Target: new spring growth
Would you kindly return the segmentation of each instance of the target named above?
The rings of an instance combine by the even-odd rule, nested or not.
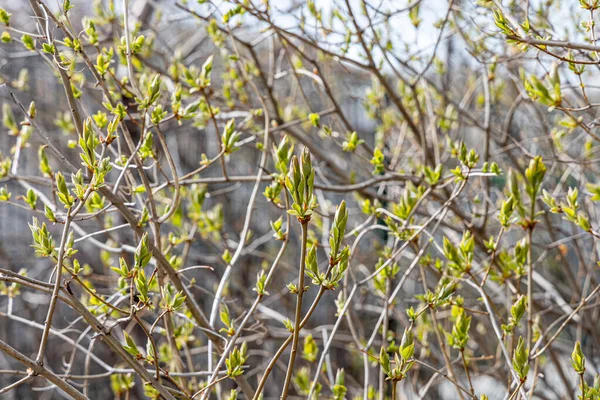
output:
[[[8,103],[3,103],[2,107],[3,123],[4,127],[7,128],[10,135],[14,136],[18,135],[19,131],[18,125],[11,108]]]
[[[149,301],[149,285],[144,272],[141,268],[137,273],[134,280],[136,289],[137,289],[140,302],[147,304]]]
[[[528,363],[529,359],[529,350],[525,346],[524,342],[523,337],[519,337],[518,342],[513,354],[513,359],[512,364],[515,371],[519,377],[522,383],[527,379],[527,375],[529,371],[529,367]]]
[[[286,175],[288,172],[288,166],[293,155],[294,146],[289,141],[288,137],[284,136],[277,147],[273,143],[272,152],[275,170],[278,172],[272,174],[273,178],[274,178],[270,185],[265,188],[264,195],[266,199],[278,205],[281,204],[280,195],[285,183]]]
[[[212,55],[207,58],[203,64],[198,83],[198,86],[202,89],[207,87],[210,86],[211,82],[211,76],[213,64],[213,57]]]
[[[347,389],[345,385],[345,373],[344,369],[338,369],[336,374],[334,387],[333,385],[332,389],[332,393],[335,400],[341,400],[345,399],[345,394],[346,396]]]
[[[521,74],[524,82],[524,87],[528,95],[532,100],[537,101],[542,104],[548,106],[550,112],[561,105],[562,101],[560,76],[559,76],[557,63],[553,63],[547,78],[547,84],[534,75],[533,74],[526,78],[524,73]]]
[[[0,22],[7,26],[7,28],[10,24],[10,18],[12,14],[7,12],[4,8],[0,8]]]
[[[365,142],[364,140],[360,139],[359,138],[357,132],[353,131],[355,132],[348,133],[346,137],[346,140],[343,142],[342,147],[343,151],[348,152],[354,152],[357,147]]]
[[[137,359],[141,359],[142,357],[140,352],[133,338],[124,331],[125,344],[122,344],[123,348],[131,355],[135,358]]]
[[[71,179],[73,186],[73,192],[76,196],[79,199],[83,199],[86,191],[86,186],[84,180],[83,173],[81,169],[79,169],[76,173],[72,173],[71,175]]]
[[[345,230],[348,218],[348,213],[344,199],[337,208],[336,211],[333,224],[331,228],[330,235],[330,265],[334,265],[339,262],[340,250],[342,246]]]
[[[136,101],[139,105],[139,109],[142,110],[149,108],[158,98],[160,95],[160,88],[162,80],[158,74],[153,77],[153,79],[148,82],[147,90],[146,95],[144,99],[136,98]]]
[[[577,341],[574,347],[572,354],[571,360],[571,364],[575,372],[580,375],[584,374],[586,369],[585,364],[585,358],[582,351],[581,346],[579,341]]]
[[[93,170],[96,163],[95,152],[94,150],[97,143],[95,137],[92,125],[92,118],[88,117],[84,122],[82,135],[79,139],[79,146],[81,150],[80,156],[83,162],[82,165],[86,166],[89,170]]]
[[[549,208],[551,213],[555,213],[564,214],[564,218],[583,229],[585,231],[591,231],[591,225],[589,219],[586,213],[578,210],[580,206],[578,202],[578,188],[570,187],[566,197],[566,202],[562,202],[558,203],[554,197],[544,189],[543,191],[542,200]]]
[[[395,366],[392,368],[390,360],[386,350],[383,346],[381,349],[379,363],[390,381],[397,382],[402,380],[407,376],[408,372],[414,363],[414,361],[411,361],[414,355],[414,339],[413,332],[407,328],[404,332],[398,352],[394,354],[394,362]]]
[[[303,352],[302,357],[309,362],[314,363],[316,362],[318,358],[319,348],[312,334],[308,334],[304,340]]]
[[[228,307],[224,303],[220,305],[220,316],[221,322],[226,326],[218,331],[225,333],[229,336],[233,336],[236,332],[235,326],[230,314]]]
[[[56,175],[56,182],[57,194],[60,201],[64,205],[66,209],[70,209],[73,206],[75,199],[70,193],[67,186],[66,181],[62,173],[58,172]]]
[[[285,240],[286,235],[282,228],[283,220],[281,217],[275,221],[270,221],[271,228],[272,228],[274,232],[273,237],[274,237],[278,240]]]
[[[228,155],[240,149],[236,145],[241,135],[240,133],[235,130],[235,119],[230,119],[227,123],[224,129],[222,136],[222,143],[224,154]]]
[[[349,261],[349,247],[345,247],[341,252],[336,262],[331,269],[329,277],[325,272],[320,272],[316,252],[316,245],[313,245],[307,254],[306,259],[306,265],[305,272],[311,279],[313,284],[322,286],[329,290],[335,290],[347,270]]]
[[[288,210],[288,214],[296,216],[298,220],[301,224],[307,224],[314,210],[317,206],[316,199],[313,193],[314,179],[315,172],[314,171],[309,151],[305,148],[301,157],[301,162],[295,155],[291,161],[289,171],[286,177],[286,186],[293,200],[292,209]]]
[[[425,302],[429,307],[434,308],[438,307],[445,304],[450,300],[454,293],[456,289],[456,282],[451,281],[440,285],[436,288],[435,293],[429,290],[424,294],[415,296],[416,298]]]
[[[45,205],[45,208],[44,212],[45,216],[49,221],[54,223],[58,221],[57,220],[56,217],[52,209],[47,205]]]
[[[257,279],[255,287],[252,289],[258,294],[256,295],[262,296],[269,295],[269,293],[266,289],[266,284],[267,276],[263,270],[261,270],[257,275]]]
[[[54,241],[47,228],[45,223],[39,224],[39,221],[34,216],[32,224],[28,224],[32,233],[33,239],[33,244],[31,247],[35,248],[35,253],[43,257],[50,257],[55,254],[55,250]]]
[[[36,208],[38,197],[37,195],[33,189],[29,188],[27,192],[26,196],[23,197],[24,200],[29,206],[32,210],[35,210]]]
[[[122,277],[122,278],[127,279],[131,278],[131,274],[124,258],[120,257],[122,258],[119,258],[119,267],[112,267],[110,268]]]
[[[169,312],[177,311],[180,310],[183,305],[185,300],[185,296],[182,291],[176,292],[173,286],[169,283],[163,287],[163,297],[160,303],[161,308]]]
[[[152,255],[149,249],[148,244],[148,234],[144,233],[135,251],[134,256],[134,268],[138,269],[142,269],[150,262]]]
[[[247,359],[247,345],[245,341],[240,348],[236,347],[234,349],[230,354],[230,357],[226,359],[227,377],[234,378],[243,374],[243,366]]]
[[[290,143],[287,134],[281,141],[277,147],[273,143],[272,152],[274,163],[275,168],[283,177],[281,178],[285,179],[285,176],[288,172],[288,166],[293,155],[294,145]]]
[[[465,351],[464,350],[469,338],[468,332],[470,328],[471,321],[471,317],[466,315],[463,311],[458,316],[452,329],[451,333],[446,332],[447,337],[449,345],[461,351]]]
[[[515,200],[512,195],[502,202],[502,203],[498,217],[498,219],[503,228],[507,228],[511,224],[511,220],[515,207]]]
[[[519,184],[517,174],[513,169],[509,169],[507,179],[508,191],[514,202],[516,202],[518,206],[522,206],[521,201],[521,196]]]
[[[0,201],[9,201],[11,197],[11,193],[9,192],[6,186],[2,187],[0,187]]]
[[[525,172],[526,181],[526,189],[527,193],[532,201],[534,201],[539,191],[547,169],[546,168],[540,156],[537,156],[531,160],[528,167]]]
[[[512,333],[515,327],[519,326],[519,323],[525,312],[527,307],[527,297],[522,294],[512,306],[510,311],[511,315],[507,325],[503,324],[502,329],[505,333],[505,335]]]
[[[238,396],[238,393],[236,389],[231,389],[229,396],[228,398],[227,396],[227,400],[237,400]]]
[[[49,161],[46,155],[45,150],[46,146],[40,146],[38,151],[39,163],[39,169],[43,176],[47,177],[51,177],[52,175],[52,170],[49,164]]]
[[[471,268],[474,255],[474,239],[470,231],[466,230],[458,247],[458,248],[453,245],[447,237],[444,237],[443,242],[443,246],[444,254],[450,262],[448,267],[460,273],[468,273]]]

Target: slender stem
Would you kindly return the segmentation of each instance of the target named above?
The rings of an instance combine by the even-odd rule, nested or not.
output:
[[[527,233],[528,249],[527,258],[527,262],[528,266],[527,271],[528,289],[527,287],[528,307],[527,334],[527,346],[531,346],[532,335],[533,325],[533,292],[532,288],[533,284],[533,274],[532,251],[532,228],[529,228]],[[532,209],[533,212],[533,206]]]
[[[216,378],[229,353],[235,344],[249,320],[254,314],[264,295],[262,294],[258,294],[253,304],[240,324],[234,335],[229,341],[214,369],[212,374],[208,381],[209,386]],[[267,286],[273,273],[278,265],[287,247],[289,234],[289,221],[287,227],[286,237],[275,260],[267,277],[265,284]],[[208,391],[203,393],[207,395]]]
[[[540,362],[539,364],[540,359],[538,358],[534,360],[533,377],[533,381],[531,385],[531,387],[528,394],[528,398],[529,400],[533,399],[534,392],[537,385],[539,368]]]
[[[36,363],[43,366],[43,362],[45,351],[48,341],[49,334],[56,306],[61,285],[62,275],[62,267],[66,242],[68,235],[71,219],[71,214],[69,211],[63,230],[59,250],[58,258],[56,266],[56,278],[45,322],[45,327],[42,336],[36,359]]]
[[[0,395],[8,392],[20,386],[28,381],[33,378],[33,375],[29,374],[15,382],[1,389],[0,390]]]
[[[460,354],[461,352],[461,356],[463,363],[464,368],[469,384],[470,391],[473,396],[475,395],[475,393],[470,374],[469,370],[465,356],[464,351],[464,349],[461,349]]]
[[[388,304],[391,288],[391,279],[388,277],[386,280],[386,285],[384,299],[384,318],[381,337],[382,343],[382,347],[387,348],[387,338],[389,323],[389,308]],[[385,400],[385,373],[382,366],[380,366],[379,375],[379,400]]]
[[[308,227],[308,221],[301,223],[302,232],[301,247],[301,255],[299,268],[298,283],[297,290],[298,288],[295,317],[294,329],[292,339],[292,346],[285,380],[281,396],[282,400],[286,400],[291,382],[296,355],[300,330],[303,293],[304,293],[304,275]]]
[[[132,53],[130,40],[131,42],[129,27],[129,0],[123,0],[123,6],[124,28],[126,47],[126,56],[128,75],[131,86],[135,94],[139,96],[140,93],[135,82],[133,70],[133,66],[131,58]]]
[[[67,217],[63,228],[61,240],[58,253],[56,268],[56,278],[45,322],[45,326],[36,359],[37,364],[43,365],[44,356],[48,341],[51,326],[60,290],[62,286],[62,272],[65,253],[70,226],[73,218],[81,210],[90,194],[92,193],[92,188],[90,185],[83,196],[83,197],[75,207],[68,210]],[[101,155],[103,155],[106,147],[104,147]]]
[[[292,341],[293,336],[290,334],[272,358],[267,367],[264,374],[259,382],[259,384],[252,400],[257,400],[260,396],[268,378],[280,356],[281,356],[287,347]],[[324,287],[321,287],[317,295],[308,311],[300,324],[300,328],[303,328],[308,321],[326,290]]]
[[[513,400],[517,394],[518,394],[524,383],[523,381],[521,382],[520,382],[518,386],[515,390],[510,396],[508,400]]]
[[[436,315],[434,310],[430,307],[430,313],[434,326],[434,331],[443,357],[448,371],[448,375],[452,378],[455,378],[456,375],[453,369],[451,360],[450,359],[446,348],[445,343],[440,333],[439,322]],[[464,400],[464,397],[461,391],[457,387],[456,389],[457,393],[460,399]]]

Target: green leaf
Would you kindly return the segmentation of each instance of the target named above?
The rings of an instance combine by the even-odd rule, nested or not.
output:
[[[7,26],[11,25],[10,24],[10,20],[11,14],[7,12],[4,8],[0,8],[0,22]]]
[[[125,343],[123,347],[128,353],[134,357],[138,358],[141,354],[138,349],[136,344],[132,337],[126,332],[124,330]]]
[[[318,128],[320,125],[320,118],[319,114],[313,113],[312,113],[308,115],[309,120],[313,126]]]
[[[586,369],[585,364],[585,358],[581,349],[581,345],[578,340],[575,344],[574,349],[572,353],[571,360],[571,364],[576,373],[580,375],[584,374]]]

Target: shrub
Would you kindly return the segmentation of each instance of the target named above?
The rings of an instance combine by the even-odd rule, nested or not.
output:
[[[288,5],[270,1],[164,2],[95,1],[93,5],[33,0],[0,10],[3,48],[10,69],[2,73],[4,146],[0,160],[0,201],[16,231],[2,244],[17,247],[16,233],[28,223],[32,242],[18,268],[0,267],[1,339],[3,393],[17,393],[28,399],[44,386],[72,398],[249,398],[296,395],[311,398],[439,398],[451,388],[453,398],[467,399],[552,397],[552,393],[575,393],[582,400],[600,399],[600,379],[585,373],[597,370],[592,354],[600,338],[595,304],[598,291],[596,203],[600,198],[598,175],[595,69],[599,63],[594,21],[599,1],[581,0],[576,11],[548,2],[503,5],[496,1],[432,3],[415,0],[403,8],[394,2],[309,2]],[[29,67],[17,72],[14,64],[25,56]],[[55,82],[44,82],[42,72],[49,69]],[[43,94],[36,85],[54,88]]]

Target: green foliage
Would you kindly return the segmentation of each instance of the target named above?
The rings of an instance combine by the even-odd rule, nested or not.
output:
[[[52,6],[39,2],[11,14],[0,7],[5,64],[0,79],[7,92],[1,111],[6,147],[0,155],[0,201],[12,220],[31,212],[32,252],[44,259],[20,260],[18,275],[7,264],[0,273],[0,304],[11,323],[19,323],[24,301],[34,306],[39,291],[48,299],[30,319],[42,328],[38,368],[55,363],[55,331],[63,325],[81,334],[81,344],[101,338],[115,358],[112,371],[94,373],[99,382],[110,382],[115,398],[129,398],[139,382],[147,398],[208,398],[214,391],[229,399],[250,398],[257,387],[281,390],[280,398],[294,394],[308,398],[389,397],[414,366],[446,373],[461,396],[488,399],[470,387],[472,377],[519,375],[520,387],[504,381],[515,399],[524,387],[532,360],[545,375],[569,355],[545,356],[552,345],[542,335],[559,318],[566,321],[552,341],[568,342],[577,316],[585,320],[595,282],[591,267],[600,188],[597,159],[599,144],[594,64],[599,61],[594,20],[600,1],[579,0],[579,9],[557,2],[539,2],[527,8],[485,0],[438,5],[425,1],[321,5],[318,1],[300,2],[283,13],[274,3],[185,1],[153,5],[150,13],[129,9],[112,0],[100,1],[74,11],[70,0]],[[600,378],[587,382],[592,362],[586,366],[587,340],[575,343],[570,362],[579,380],[579,400],[600,400]],[[57,388],[81,390],[79,357],[74,358]],[[377,362],[387,379],[373,388],[363,381],[365,361]],[[460,350],[464,371],[443,371],[449,347]],[[422,391],[430,374],[418,374],[401,388],[408,397]],[[284,380],[273,383],[271,373],[290,354]],[[428,48],[421,39],[427,28],[441,39]],[[331,347],[319,347],[316,335],[325,326]],[[530,396],[546,397],[546,386],[537,384]],[[15,238],[10,223],[4,231],[9,248]],[[91,353],[89,371],[95,371],[99,353]],[[197,370],[208,358],[212,376]],[[287,290],[296,296],[296,315],[288,299]],[[445,42],[464,51],[444,51]],[[343,334],[347,320],[351,341]],[[398,321],[405,331],[399,341]],[[247,365],[253,378],[243,376]]]
[[[142,237],[135,250],[135,255],[134,268],[139,269],[143,269],[150,261],[152,257],[152,253],[149,249],[148,239],[148,235],[146,232]]]
[[[513,368],[521,380],[521,381],[525,381],[527,379],[527,375],[529,371],[529,349],[527,349],[523,338],[520,336],[518,342],[513,353],[512,364]]]
[[[405,329],[398,351],[394,355],[393,365],[386,350],[382,347],[380,352],[379,363],[389,380],[395,383],[400,381],[406,378],[414,363],[412,359],[414,355],[414,338],[413,333],[410,329]]]
[[[38,220],[34,216],[32,224],[28,224],[32,233],[33,239],[33,243],[32,247],[35,249],[35,253],[43,257],[50,257],[56,254],[55,252],[54,241],[47,228],[45,223],[40,224]]]
[[[243,374],[243,366],[247,359],[247,346],[244,341],[240,348],[236,347],[232,350],[230,357],[226,359],[227,377],[234,378]]]
[[[358,146],[359,146],[365,142],[365,141],[361,139],[360,140],[356,131],[353,131],[347,135],[347,137],[342,146],[343,151],[350,152],[354,152]]]
[[[65,179],[61,172],[59,172],[55,175],[56,177],[56,183],[57,195],[60,201],[67,209],[71,208],[74,204],[75,198],[71,195],[66,183]]]
[[[527,307],[527,297],[522,295],[517,300],[511,307],[510,311],[510,315],[509,319],[508,324],[502,326],[503,331],[507,334],[511,334],[515,328],[519,326],[519,323],[525,312]]]
[[[8,27],[10,23],[10,18],[12,14],[7,12],[4,8],[0,8],[0,22],[7,26]]]
[[[223,146],[223,150],[226,155],[230,154],[238,150],[239,148],[235,147],[241,136],[240,132],[235,131],[235,123],[234,119],[230,119],[227,123],[221,138]]]
[[[453,245],[448,238],[444,237],[443,248],[445,257],[450,261],[449,266],[452,269],[460,273],[467,273],[471,270],[474,254],[474,238],[469,230],[464,231],[462,239],[458,247]]]
[[[319,352],[318,346],[311,333],[304,338],[304,343],[302,357],[309,362],[313,363],[317,361],[317,359]]]
[[[138,359],[142,357],[142,356],[134,340],[127,332],[123,332],[125,340],[125,344],[123,344],[123,347],[129,354]]]
[[[304,224],[309,221],[314,210],[317,206],[316,199],[313,193],[315,173],[313,168],[310,154],[307,148],[302,151],[301,161],[295,156],[292,157],[288,173],[285,180],[285,184],[293,200],[292,207],[288,212],[289,214],[297,217],[298,221]]]
[[[469,339],[468,333],[470,328],[471,322],[471,317],[466,315],[465,313],[460,313],[453,326],[451,333],[446,333],[448,344],[453,347],[463,352],[465,348]]]
[[[586,369],[585,364],[585,358],[581,349],[581,345],[579,341],[577,341],[571,356],[571,364],[575,372],[580,375],[584,374]]]
[[[383,153],[379,148],[375,148],[373,156],[371,160],[370,159],[370,163],[374,166],[373,175],[380,175],[384,173],[385,171],[385,167],[384,160],[385,162],[385,157]]]
[[[236,332],[235,326],[230,314],[229,309],[226,304],[221,304],[220,309],[220,317],[221,321],[225,327],[220,329],[220,331],[225,333],[229,336],[233,336]]]

